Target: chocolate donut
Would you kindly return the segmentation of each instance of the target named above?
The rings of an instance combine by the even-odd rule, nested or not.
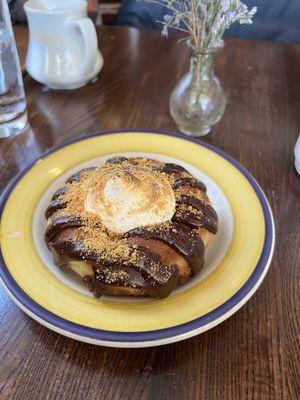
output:
[[[81,170],[69,178],[64,186],[55,192],[45,214],[48,221],[44,239],[53,255],[54,261],[61,268],[70,268],[80,276],[97,298],[104,294],[115,295],[148,296],[159,298],[167,297],[175,288],[200,271],[204,263],[205,249],[218,229],[218,219],[207,195],[205,185],[181,166],[145,158],[135,158],[115,157],[98,167]]]

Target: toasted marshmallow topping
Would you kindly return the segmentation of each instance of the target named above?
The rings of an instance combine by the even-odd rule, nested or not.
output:
[[[128,165],[111,166],[109,171],[99,169],[99,181],[95,180],[93,184],[88,191],[85,202],[85,210],[98,215],[106,228],[116,233],[124,233],[138,227],[159,224],[171,220],[175,211],[175,198],[172,187],[166,178],[161,174],[145,169],[140,166]]]

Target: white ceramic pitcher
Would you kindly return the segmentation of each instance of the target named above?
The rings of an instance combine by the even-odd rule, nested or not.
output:
[[[87,16],[87,6],[86,1],[78,0],[29,0],[24,6],[28,21],[29,29],[29,45],[26,60],[26,68],[29,74],[37,81],[53,89],[74,89],[83,86],[96,76],[101,70],[103,63],[103,58],[98,48],[98,44],[96,32],[93,22]]]

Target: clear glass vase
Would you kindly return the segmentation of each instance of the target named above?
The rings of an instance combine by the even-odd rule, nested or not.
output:
[[[190,136],[198,137],[203,136],[209,133],[214,125],[221,119],[225,110],[226,100],[223,90],[218,79],[214,74],[213,67],[214,56],[223,49],[221,48],[216,49],[205,52],[197,52],[190,43],[189,46],[192,50],[192,54],[189,72],[182,77],[173,90],[170,97],[170,112],[181,132]]]

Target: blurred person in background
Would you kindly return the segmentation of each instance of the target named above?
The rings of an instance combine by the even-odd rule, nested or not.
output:
[[[300,43],[300,0],[243,0],[244,3],[250,7],[257,6],[258,10],[252,25],[241,25],[235,24],[226,32],[226,36],[253,39],[266,40],[270,40],[289,43]],[[167,13],[165,8],[157,4],[150,4],[146,2],[138,2],[135,0],[123,0],[121,8],[115,22],[118,25],[122,25],[133,26],[137,28],[156,29],[161,29],[161,25],[156,21],[163,21],[163,16]]]
[[[17,21],[22,22],[26,20],[25,12],[24,11],[23,7],[27,0],[8,0],[9,7],[12,20],[13,24],[14,23]]]
[[[300,0],[242,0],[248,7],[257,6],[258,11],[251,26],[234,24],[226,33],[226,36],[262,40],[270,40],[288,43],[300,43]],[[114,21],[114,25],[119,25],[132,26],[137,28],[152,29],[161,29],[161,25],[158,21],[162,21],[163,17],[166,13],[166,9],[161,5],[134,0],[118,0],[121,4],[120,10]],[[12,16],[13,21],[25,21],[25,15],[23,10],[23,6],[26,0],[8,0]],[[88,0],[88,10],[90,16],[96,18],[99,7],[100,0]]]

